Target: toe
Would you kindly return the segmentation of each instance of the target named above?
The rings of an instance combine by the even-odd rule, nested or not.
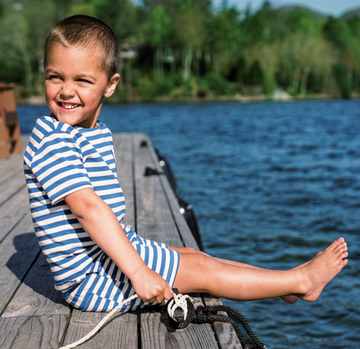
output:
[[[339,238],[332,243],[328,248],[328,249],[335,250],[336,250],[336,248],[340,245],[345,242],[344,238],[341,237]]]
[[[341,252],[339,253],[347,251],[347,245],[346,243],[342,243],[335,247],[334,251],[337,252]]]

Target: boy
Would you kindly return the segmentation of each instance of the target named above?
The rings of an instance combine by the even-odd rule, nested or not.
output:
[[[109,311],[136,292],[139,298],[124,306],[121,311],[134,310],[149,302],[160,302],[171,297],[173,286],[182,293],[197,292],[207,292],[217,296],[235,300],[253,300],[280,296],[288,303],[294,303],[299,297],[307,301],[315,301],[325,286],[347,263],[347,246],[343,238],[339,238],[311,261],[291,270],[277,271],[262,269],[240,263],[213,258],[201,252],[187,248],[176,248],[140,238],[129,226],[125,227],[121,222],[125,213],[125,202],[121,188],[117,180],[111,132],[98,118],[104,97],[110,97],[114,92],[120,77],[116,72],[117,52],[117,40],[110,28],[97,19],[86,16],[73,16],[60,22],[51,29],[47,38],[44,57],[46,101],[52,114],[38,119],[24,156],[24,169],[28,187],[31,210],[36,236],[54,274],[55,288],[61,291],[65,300],[75,307],[85,311]]]

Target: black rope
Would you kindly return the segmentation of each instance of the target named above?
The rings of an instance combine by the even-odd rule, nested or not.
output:
[[[196,310],[193,304],[188,298],[187,301],[188,312],[187,317],[183,322],[179,322],[177,329],[183,329],[187,327],[190,323],[200,324],[204,323],[208,323],[212,324],[216,321],[226,322],[232,324],[237,335],[242,345],[243,349],[266,349],[267,347],[260,340],[251,329],[247,321],[243,315],[235,309],[227,306],[222,305],[216,306],[198,306]],[[241,332],[236,322],[229,317],[216,315],[218,311],[222,311],[228,313],[226,314],[231,314],[237,318],[251,339],[254,343],[247,342],[245,338]]]

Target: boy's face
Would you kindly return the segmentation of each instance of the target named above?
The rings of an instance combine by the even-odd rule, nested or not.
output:
[[[91,49],[84,47],[65,47],[58,43],[53,43],[48,53],[48,63],[45,73],[45,92],[46,102],[53,115],[58,121],[63,122],[72,126],[79,126],[87,128],[91,128],[95,127],[104,97],[110,97],[113,93],[120,78],[120,74],[116,74],[108,81],[107,73],[100,69],[101,52],[97,49]]]

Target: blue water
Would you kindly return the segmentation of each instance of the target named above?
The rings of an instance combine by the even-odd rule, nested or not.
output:
[[[314,303],[299,301],[293,305],[287,305],[279,299],[249,302],[233,302],[224,300],[224,304],[236,307],[249,321],[256,334],[270,348],[360,348],[360,281],[359,276],[360,266],[360,101],[312,101],[308,102],[242,104],[234,103],[180,104],[107,105],[103,107],[101,118],[114,132],[147,132],[154,145],[168,158],[175,173],[182,196],[194,206],[206,252],[212,255],[274,269],[290,268],[310,259],[337,237],[344,236],[349,244],[349,264],[325,289],[320,298]],[[22,133],[29,133],[37,116],[49,114],[46,107],[18,106]]]

